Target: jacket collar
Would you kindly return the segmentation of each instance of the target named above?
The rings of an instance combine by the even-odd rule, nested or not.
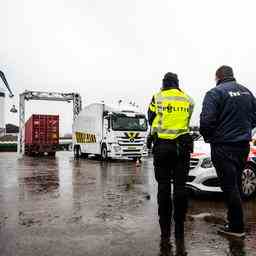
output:
[[[224,83],[230,82],[234,82],[237,80],[234,78],[229,77],[231,78],[225,78],[221,80],[218,80],[216,84],[216,86],[217,86]]]
[[[175,88],[173,89],[177,89],[179,88],[179,84],[178,80],[163,80],[162,89],[168,90],[171,89]]]
[[[163,87],[162,86],[161,91],[164,91],[174,89],[180,90],[180,88],[178,87],[171,86],[169,87]]]

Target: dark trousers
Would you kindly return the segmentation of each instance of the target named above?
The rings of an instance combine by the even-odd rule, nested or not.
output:
[[[159,222],[162,234],[165,233],[169,234],[170,230],[172,217],[172,207],[171,184],[171,180],[173,180],[173,197],[174,215],[174,219],[176,223],[184,223],[185,217],[187,211],[188,201],[187,192],[185,186],[186,181],[189,169],[190,156],[190,152],[187,150],[181,150],[174,142],[166,140],[162,140],[158,139],[155,144],[153,151],[154,157],[154,161],[155,177],[158,184],[158,195],[157,193]]]
[[[218,177],[220,181],[221,187],[224,193],[224,198],[228,209],[227,216],[228,221],[231,229],[235,231],[239,232],[244,230],[244,226],[243,211],[241,199],[242,179],[242,171],[245,165],[249,152],[249,144],[239,145],[235,145],[211,144],[211,157],[217,173]]]

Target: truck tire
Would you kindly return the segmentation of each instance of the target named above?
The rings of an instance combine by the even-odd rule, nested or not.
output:
[[[55,157],[56,153],[57,152],[50,152],[49,151],[48,156]]]
[[[29,151],[29,156],[34,157],[36,156],[36,153],[33,151]]]
[[[81,156],[81,150],[79,145],[74,145],[74,157],[75,159],[79,159]]]
[[[103,144],[101,150],[101,159],[102,161],[106,161],[108,159],[108,155],[107,148],[105,144]]]
[[[247,164],[242,173],[242,198],[246,200],[247,199],[249,199],[255,196],[256,194],[256,165],[252,163],[247,163]]]

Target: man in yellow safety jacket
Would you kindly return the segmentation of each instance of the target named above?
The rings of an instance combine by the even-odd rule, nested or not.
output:
[[[161,233],[161,242],[169,242],[171,232],[172,210],[171,183],[173,179],[173,202],[174,208],[175,236],[176,240],[184,238],[184,224],[187,208],[188,200],[185,185],[189,169],[190,158],[190,154],[193,150],[193,142],[189,132],[189,124],[194,105],[192,99],[179,88],[179,83],[177,75],[169,72],[164,76],[163,83],[161,90],[156,94],[153,97],[148,110],[148,119],[151,126],[151,133],[154,138],[154,145],[153,149],[155,177],[158,184],[158,192],[157,196],[159,221]]]

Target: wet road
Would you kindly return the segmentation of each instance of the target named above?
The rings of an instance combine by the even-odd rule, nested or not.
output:
[[[13,255],[25,256],[36,255],[40,256],[77,255],[89,256],[106,255],[161,255],[159,247],[159,230],[157,217],[156,196],[156,186],[153,174],[152,159],[145,159],[141,167],[136,167],[133,161],[112,161],[106,164],[95,160],[73,160],[72,152],[58,152],[56,159],[43,158],[39,159],[28,158],[18,159],[15,153],[0,153],[0,255],[8,256]],[[188,255],[256,255],[256,200],[245,203],[245,211],[247,223],[247,236],[245,240],[229,240],[218,235],[216,231],[216,223],[220,223],[225,214],[223,200],[210,198],[206,199],[193,198],[190,202],[189,216],[186,225],[186,235],[185,244]],[[173,247],[163,253],[170,255],[176,251],[176,246],[173,241]],[[213,213],[216,217],[208,216]]]

